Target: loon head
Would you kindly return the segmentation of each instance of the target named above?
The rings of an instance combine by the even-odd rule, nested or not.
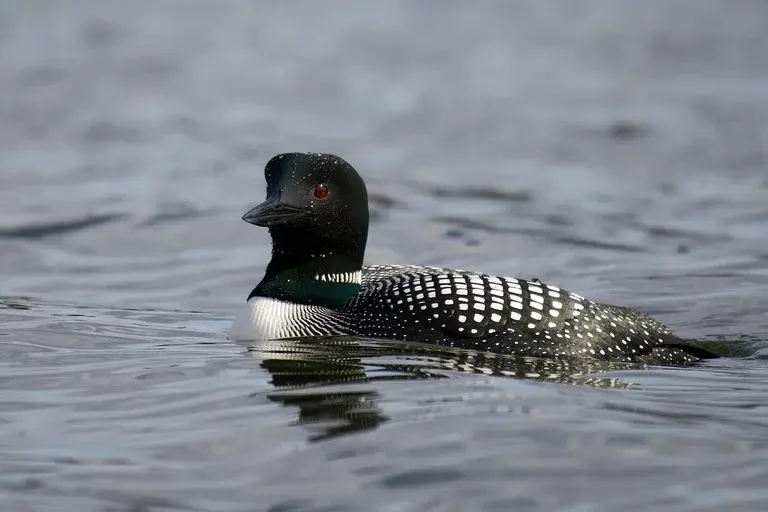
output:
[[[265,277],[250,296],[262,295],[300,302],[336,306],[347,300],[357,292],[367,239],[369,218],[367,191],[364,181],[353,167],[345,160],[335,155],[320,153],[285,153],[272,157],[265,166],[266,200],[243,215],[242,219],[257,226],[268,227],[272,240],[272,258],[266,270]]]
[[[303,233],[313,237],[336,239],[347,242],[351,239],[358,240],[361,235],[367,235],[369,217],[367,191],[364,181],[353,167],[345,160],[332,154],[316,153],[283,153],[275,156],[268,161],[264,171],[267,184],[266,200],[243,215],[242,219],[257,226],[268,227],[273,235],[288,232]]]

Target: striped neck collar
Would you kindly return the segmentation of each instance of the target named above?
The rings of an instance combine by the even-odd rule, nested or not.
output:
[[[324,273],[316,274],[313,278],[317,281],[332,283],[338,283],[355,284],[360,285],[362,277],[362,273],[361,269],[356,271],[336,273]]]

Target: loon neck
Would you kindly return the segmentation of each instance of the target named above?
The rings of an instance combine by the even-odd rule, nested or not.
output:
[[[247,299],[257,296],[274,298],[300,304],[321,306],[333,309],[341,307],[360,291],[361,275],[365,246],[365,239],[340,241],[332,238],[318,237],[310,233],[291,229],[270,229],[273,243],[272,257],[261,281],[253,290]]]

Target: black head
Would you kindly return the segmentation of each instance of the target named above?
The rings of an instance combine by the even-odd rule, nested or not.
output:
[[[257,226],[269,227],[272,232],[286,230],[307,233],[320,238],[349,239],[367,235],[368,223],[368,212],[367,189],[361,177],[349,163],[336,155],[317,153],[286,153],[275,156],[265,165],[265,176],[267,183],[267,200],[244,214],[242,219]]]

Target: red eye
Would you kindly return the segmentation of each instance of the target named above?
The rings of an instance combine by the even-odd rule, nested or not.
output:
[[[329,194],[328,186],[324,183],[316,184],[313,194],[315,198],[319,200],[323,200],[327,198]]]

